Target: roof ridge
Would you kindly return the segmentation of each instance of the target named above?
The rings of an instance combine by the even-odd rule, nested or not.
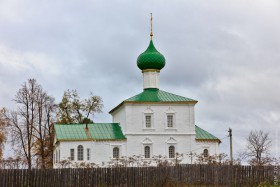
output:
[[[151,89],[145,89],[140,93],[135,95],[123,101],[127,101],[131,100],[131,99],[136,97],[142,94],[149,92],[156,92],[160,93],[160,92],[165,94],[169,94],[180,98],[183,98],[189,101],[196,101],[196,100],[183,96],[181,96],[177,94],[176,94],[166,91],[159,89],[149,90]]]

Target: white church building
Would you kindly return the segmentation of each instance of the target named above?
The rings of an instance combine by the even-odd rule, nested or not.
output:
[[[54,168],[59,167],[58,163],[64,160],[77,163],[81,162],[98,164],[100,166],[105,166],[112,161],[122,157],[129,157],[135,155],[141,155],[140,158],[147,161],[152,160],[152,157],[160,155],[164,157],[168,160],[176,159],[176,153],[183,154],[188,154],[192,153],[208,155],[219,154],[219,145],[221,141],[216,137],[208,132],[197,126],[195,122],[195,106],[198,101],[161,90],[159,85],[160,77],[160,72],[165,65],[165,59],[163,55],[158,52],[153,43],[151,31],[151,39],[148,48],[137,58],[137,66],[142,71],[143,77],[143,91],[138,94],[123,101],[109,112],[112,116],[112,123],[76,124],[54,124],[55,133],[54,144]],[[180,163],[191,163],[190,158],[185,155]]]

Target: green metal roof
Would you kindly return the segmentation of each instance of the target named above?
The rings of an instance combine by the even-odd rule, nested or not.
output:
[[[149,89],[144,89],[144,91],[130,98],[125,100],[117,106],[110,111],[109,113],[111,113],[121,106],[125,103],[130,103],[147,102],[166,103],[193,103],[193,104],[197,103],[197,101],[192,99],[181,96],[167,92],[160,90],[156,88],[147,88]]]
[[[100,141],[111,140],[109,141],[115,140],[113,141],[120,140],[125,140],[126,138],[123,133],[118,123],[95,123],[93,124],[88,124],[88,130],[86,130],[86,124],[55,124],[54,126],[56,137],[58,141],[69,141],[71,140],[76,141],[81,140],[79,141],[92,140]]]
[[[215,136],[205,130],[201,128],[196,125],[195,126],[196,136],[196,140],[200,140],[211,141],[218,141],[219,143],[221,142],[220,139],[219,139]]]
[[[163,55],[157,51],[157,50],[154,46],[153,41],[151,40],[149,45],[145,52],[144,52],[138,56],[137,61],[137,65],[141,70],[148,69],[158,69],[158,70],[162,69],[165,65],[165,59]]]
[[[126,100],[124,101],[142,102],[187,102],[197,102],[195,100],[177,95],[167,92],[154,88],[150,88],[146,89],[141,93]]]

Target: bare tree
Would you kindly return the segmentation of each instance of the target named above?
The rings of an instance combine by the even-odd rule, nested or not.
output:
[[[12,142],[13,146],[16,146],[15,150],[17,154],[24,157],[27,163],[29,170],[32,166],[32,149],[34,145],[34,126],[36,113],[35,112],[35,104],[34,99],[37,92],[38,88],[35,83],[35,80],[28,80],[28,83],[24,83],[21,88],[17,93],[14,100],[19,106],[17,111],[12,111],[7,115],[10,123],[11,131],[13,137]]]
[[[55,110],[54,98],[50,97],[34,79],[30,79],[24,83],[17,93],[14,100],[18,106],[18,110],[7,113],[6,117],[9,119],[9,124],[10,130],[12,137],[12,143],[14,146],[16,154],[23,157],[26,161],[28,169],[32,168],[34,160],[38,160],[39,167],[45,168],[47,163],[52,162],[52,152],[51,143],[52,125],[53,121],[52,116]]]
[[[4,144],[6,140],[6,127],[5,129],[7,122],[7,118],[6,120],[4,113],[5,115],[5,109],[3,108],[4,109],[0,109],[0,160],[1,160],[3,156],[3,152]]]
[[[43,88],[40,88],[35,101],[36,101],[37,109],[37,120],[35,125],[34,126],[35,131],[34,135],[36,140],[35,141],[34,149],[35,155],[39,156],[39,162],[38,163],[40,168],[47,168],[52,167],[52,157],[53,153],[52,149],[53,143],[53,128],[54,116],[56,108],[56,106],[54,102],[54,98],[47,95],[48,94],[41,89]]]
[[[248,137],[247,138],[247,149],[244,153],[245,158],[249,158],[249,164],[254,165],[264,165],[269,164],[269,163],[271,159],[269,159],[269,154],[270,148],[272,144],[271,138],[269,137],[269,133],[266,133],[261,130],[257,131],[251,131]]]

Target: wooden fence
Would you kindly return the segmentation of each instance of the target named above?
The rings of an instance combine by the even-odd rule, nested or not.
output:
[[[273,185],[279,177],[279,168],[272,166],[259,167],[247,166],[223,166],[201,165],[180,165],[178,166],[156,167],[127,167],[105,168],[87,168],[65,169],[34,169],[30,170],[22,169],[4,169],[0,170],[0,187],[15,187],[20,186],[25,187],[57,187],[81,187],[85,186],[108,187],[154,187],[187,186],[191,185],[198,186],[234,186],[238,187],[245,186],[257,186],[262,182],[266,182]]]

